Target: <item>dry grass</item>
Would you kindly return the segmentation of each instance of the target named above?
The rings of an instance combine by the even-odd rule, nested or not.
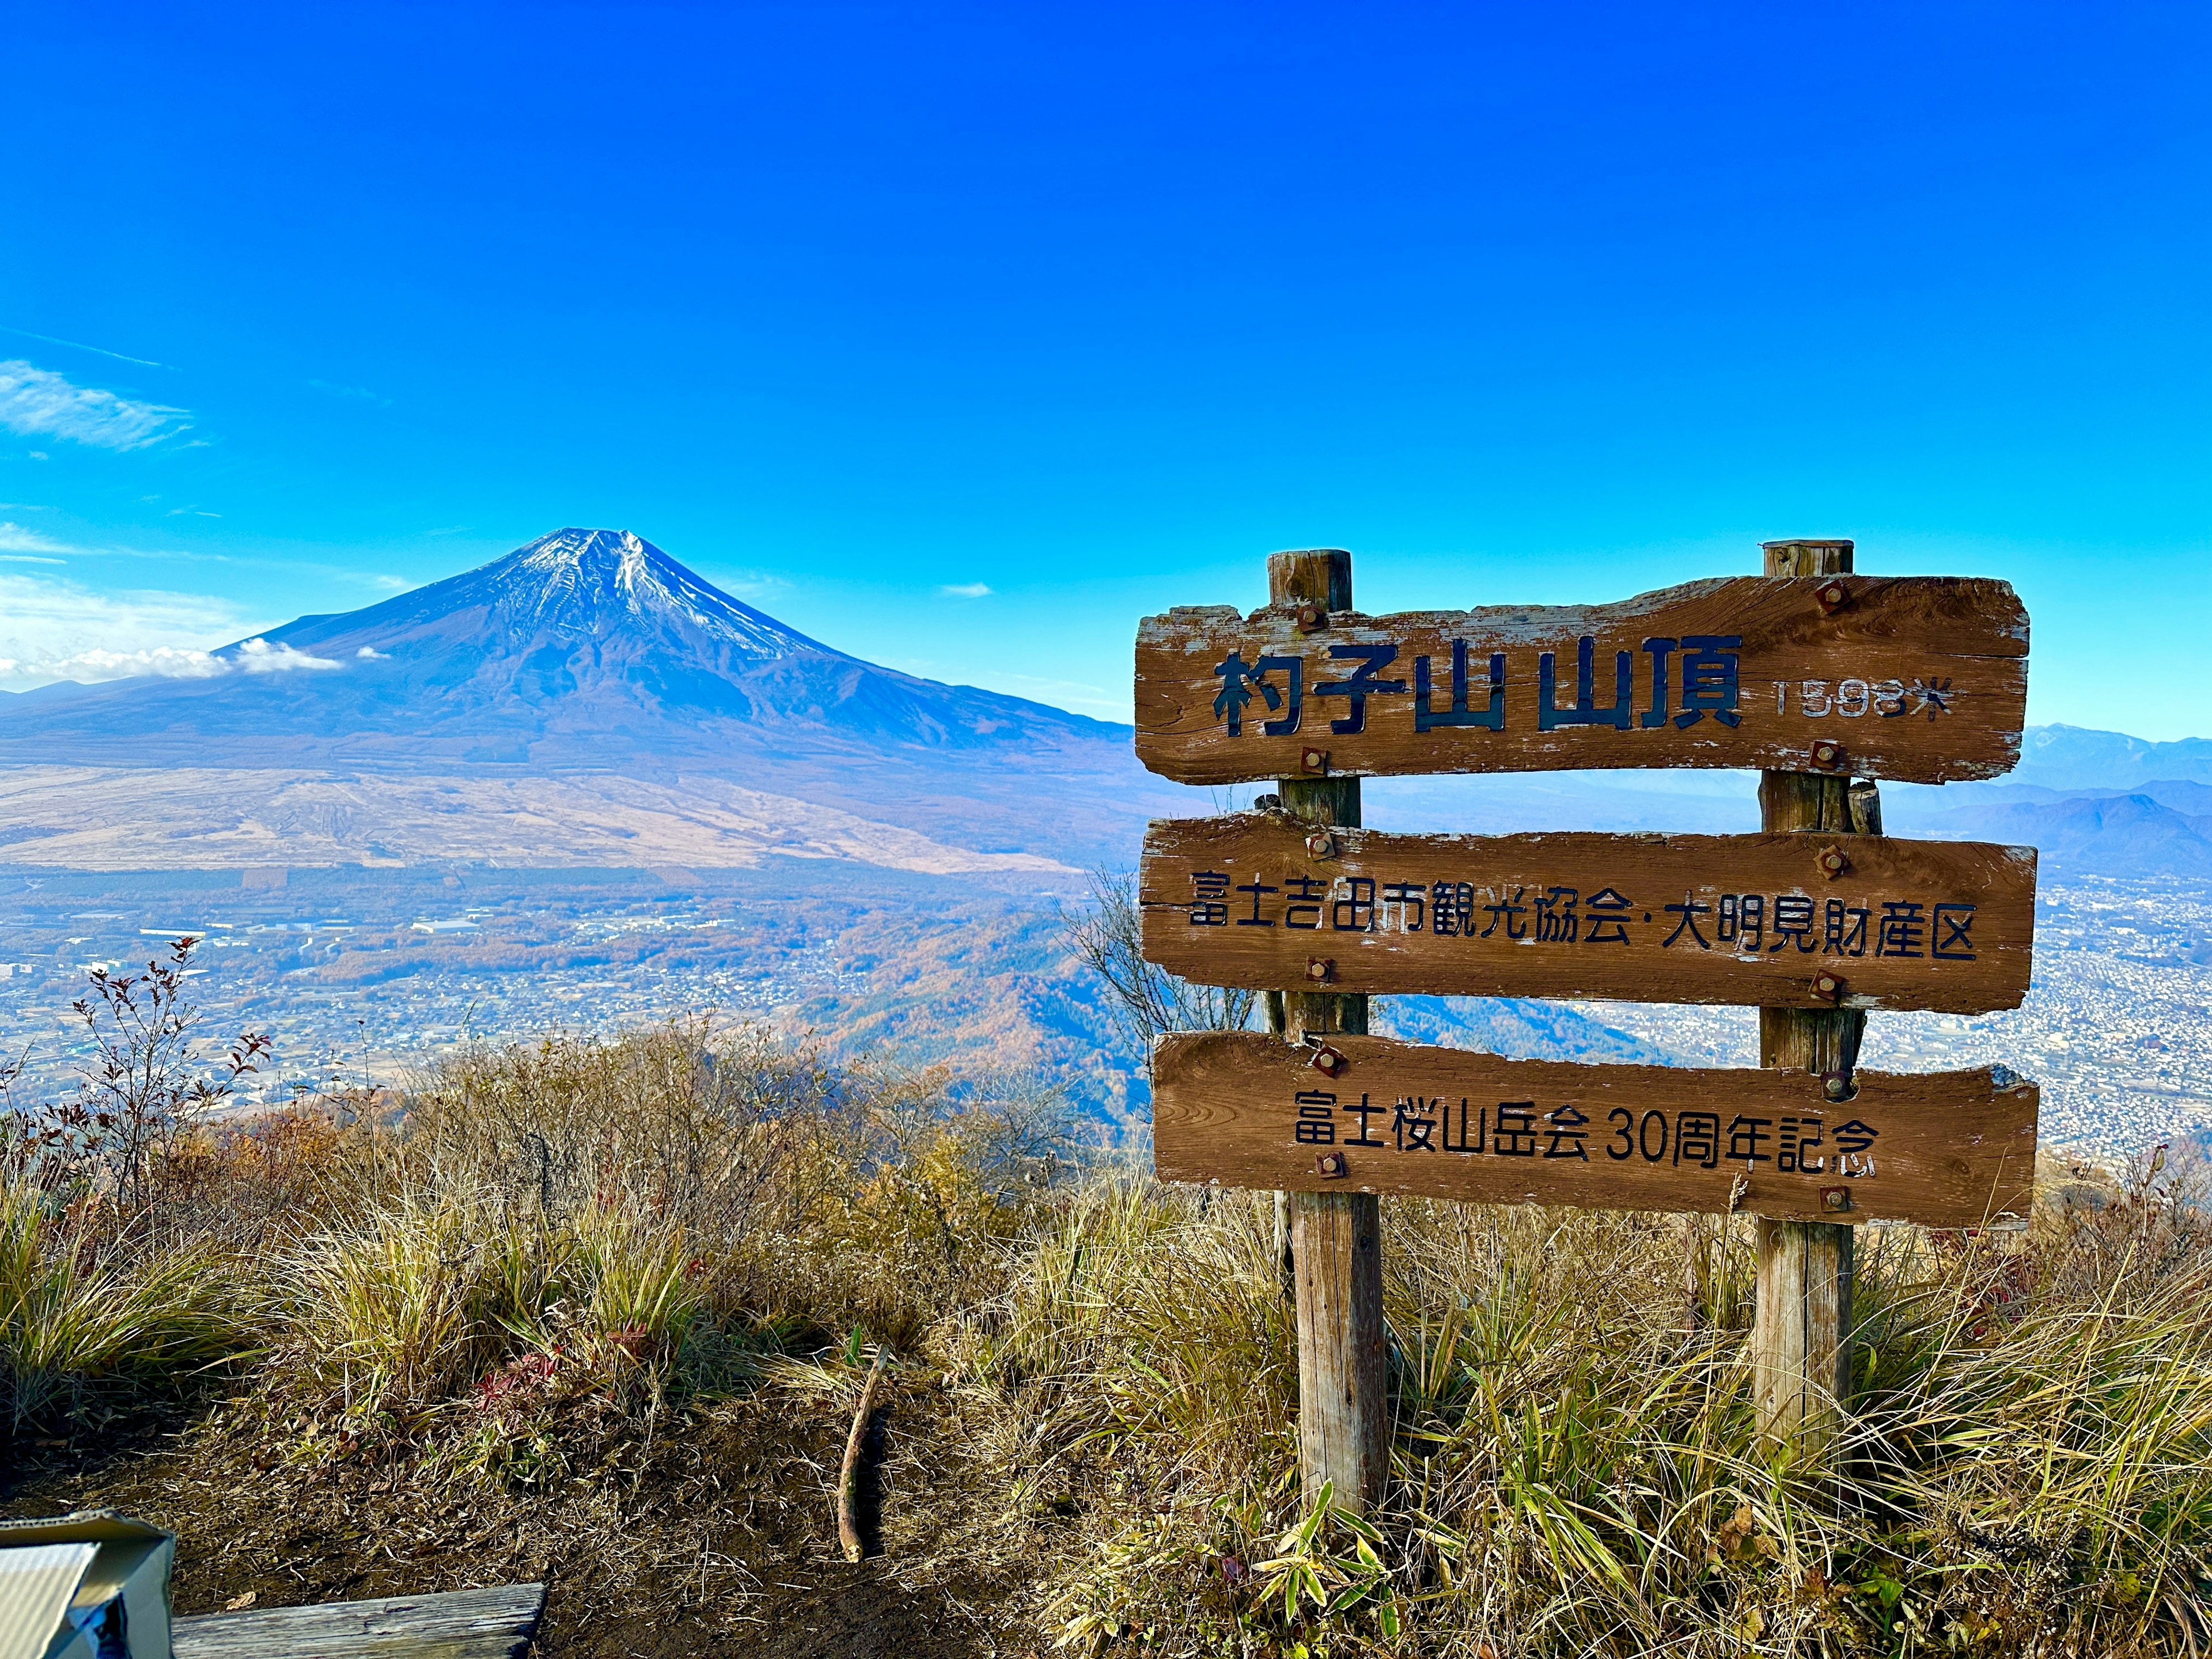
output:
[[[1385,1210],[1395,1426],[1392,1489],[1370,1524],[1297,1498],[1294,1337],[1263,1196],[1163,1188],[1072,1146],[1048,1091],[845,1065],[753,1030],[677,1026],[607,1043],[565,1041],[465,1056],[423,1079],[396,1121],[304,1114],[177,1139],[157,1212],[126,1217],[21,1164],[0,1206],[0,1311],[13,1419],[46,1423],[224,1376],[218,1435],[265,1468],[374,1467],[416,1493],[481,1493],[612,1540],[653,1498],[656,1449],[779,1413],[836,1427],[870,1340],[899,1353],[898,1504],[931,1520],[902,1537],[911,1577],[971,1571],[1001,1587],[979,1615],[1071,1651],[1179,1654],[2197,1654],[2207,1649],[2212,1513],[2212,1241],[2166,1176],[2056,1189],[2025,1237],[1968,1238],[1886,1226],[1861,1242],[1859,1387],[1851,1433],[1824,1465],[1792,1464],[1756,1440],[1741,1361],[1751,1279],[1748,1237],[1725,1234],[1706,1307],[1684,1305],[1680,1224],[1630,1214],[1395,1202]],[[695,1602],[741,1611],[755,1582],[698,1544]],[[685,1492],[720,1492],[722,1475],[698,1468]]]
[[[1396,1203],[1387,1209],[1395,1429],[1393,1488],[1373,1533],[1296,1510],[1289,1410],[1292,1352],[1268,1266],[1269,1218],[1247,1200],[1199,1206],[1163,1191],[1102,1194],[1062,1225],[1012,1289],[987,1364],[1033,1419],[1034,1481],[1088,1493],[1090,1563],[1062,1585],[1058,1608],[1072,1645],[1169,1653],[1398,1650],[1427,1653],[2191,1653],[2205,1643],[2212,1518],[2212,1342],[2202,1316],[2212,1263],[2195,1211],[2145,1184],[2099,1210],[2046,1210],[2025,1239],[1964,1239],[1895,1227],[1867,1242],[1860,1277],[1862,1389],[1850,1437],[1822,1467],[1795,1466],[1756,1439],[1741,1359],[1752,1247],[1741,1231],[1727,1239],[1721,1304],[1693,1323],[1680,1298],[1681,1233],[1665,1221],[1602,1212]]]

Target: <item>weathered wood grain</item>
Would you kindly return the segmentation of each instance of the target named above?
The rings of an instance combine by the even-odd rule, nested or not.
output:
[[[1136,752],[1152,770],[1187,783],[1224,783],[1317,772],[1374,775],[1591,768],[1698,767],[1790,769],[1932,782],[1996,776],[2016,763],[2025,708],[2028,618],[2009,584],[1981,578],[1847,576],[1723,577],[1600,606],[1497,607],[1373,617],[1279,602],[1244,616],[1231,606],[1184,607],[1142,621],[1135,650]],[[1624,653],[1631,692],[1625,726],[1610,723]],[[1540,711],[1548,653],[1552,706],[1568,718],[1550,720]],[[1836,582],[1844,598],[1832,612],[1820,597]],[[1583,696],[1583,641],[1589,641],[1588,696]],[[1427,714],[1416,710],[1425,675]]]
[[[529,1583],[447,1593],[200,1615],[174,1620],[173,1638],[175,1659],[522,1659],[533,1640],[546,1595],[544,1583]]]
[[[1146,838],[1139,893],[1146,957],[1197,983],[1263,988],[1300,982],[1358,992],[1595,998],[1656,1002],[1979,1012],[2019,1006],[2031,980],[2036,872],[2034,848],[1965,842],[1920,842],[1852,834],[1412,836],[1341,828],[1322,833],[1279,813],[1244,813],[1209,819],[1154,821]],[[1840,1004],[1817,983],[1823,972],[1840,981]],[[1832,876],[1820,861],[1839,853],[1847,867]],[[1326,979],[1307,978],[1314,963],[1326,963]]]
[[[1920,1075],[1858,1074],[1850,1099],[1829,1101],[1817,1076],[1790,1070],[1698,1069],[1534,1061],[1343,1034],[1326,1040],[1343,1062],[1334,1078],[1316,1068],[1309,1054],[1255,1033],[1173,1033],[1153,1045],[1155,1169],[1162,1180],[1314,1192],[1348,1190],[1461,1200],[1721,1213],[1738,1211],[1783,1219],[1854,1223],[1880,1218],[1961,1227],[2026,1211],[2033,1171],[2039,1097],[2036,1085],[1990,1070]],[[1341,1158],[1344,1174],[1324,1174],[1320,1160]],[[1835,1209],[1830,1190],[1840,1188],[1849,1208]],[[1784,1168],[1817,1158],[1820,1169]]]
[[[1843,1403],[1850,1395],[1855,1267],[1855,1236],[1845,1225],[1759,1218],[1755,1231],[1756,1277],[1753,1328],[1747,1348],[1754,1404],[1762,1433],[1777,1441],[1795,1442],[1803,1455],[1818,1456],[1841,1432]],[[1881,807],[1876,784],[1799,772],[1768,771],[1760,779],[1762,830],[1781,834],[1825,836],[1847,830],[1881,835]],[[1853,1074],[1867,1017],[1864,1009],[1849,1006],[1821,1011],[1767,1006],[1759,1013],[1761,1066],[1850,1078]],[[1849,540],[1776,542],[1764,544],[1765,575],[1836,577],[1852,574],[1855,549]]]
[[[1336,1504],[1362,1514],[1381,1502],[1389,1474],[1389,1423],[1379,1204],[1374,1195],[1356,1192],[1302,1192],[1288,1194],[1292,1291],[1297,1334],[1299,1449],[1302,1491],[1310,1503],[1326,1485]],[[1301,1041],[1366,1031],[1367,998],[1311,989],[1300,974],[1286,977],[1267,1002],[1277,1036]],[[1267,560],[1271,604],[1350,610],[1352,595],[1351,556],[1337,550],[1276,552]],[[1357,827],[1361,822],[1361,787],[1357,777],[1287,777],[1278,785],[1283,811],[1310,832]]]

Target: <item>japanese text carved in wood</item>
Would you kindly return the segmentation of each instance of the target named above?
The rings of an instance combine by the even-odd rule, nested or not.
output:
[[[2030,983],[2037,864],[2033,848],[1826,834],[1419,836],[1314,827],[1267,812],[1153,822],[1146,836],[1139,890],[1146,957],[1197,983],[1262,988],[1299,984],[1345,992],[1589,998],[1654,1002],[1983,1012],[2018,1006]]]
[[[1886,1218],[1953,1228],[2027,1213],[2034,1161],[2039,1095],[2036,1086],[1994,1070],[1911,1075],[1858,1073],[1837,1100],[1822,1078],[1784,1069],[1695,1069],[1540,1061],[1350,1036],[1331,1036],[1325,1052],[1254,1033],[1175,1033],[1157,1039],[1153,1051],[1155,1169],[1162,1180],[1308,1191],[1358,1191],[1458,1200],[1725,1213],[1734,1210],[1778,1218],[1847,1223]],[[1314,1063],[1325,1053],[1334,1075]]]
[[[1935,782],[1996,776],[2016,763],[2025,709],[2028,618],[2008,583],[1987,579],[1842,577],[1711,579],[1605,606],[1500,607],[1376,617],[1283,605],[1243,615],[1231,607],[1184,607],[1141,623],[1135,653],[1136,750],[1144,764],[1165,776],[1194,785],[1332,774],[1376,775],[1595,768],[1687,767],[1779,769]]]

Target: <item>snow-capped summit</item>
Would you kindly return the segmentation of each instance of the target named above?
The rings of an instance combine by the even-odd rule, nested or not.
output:
[[[355,612],[332,617],[306,617],[267,636],[274,642],[325,654],[354,653],[363,644],[381,653],[398,655],[436,641],[468,641],[494,656],[532,655],[592,640],[624,655],[646,649],[704,659],[725,672],[799,653],[844,656],[718,590],[657,547],[626,530],[569,528],[556,532],[483,566]]]
[[[630,531],[568,529],[550,534],[488,565],[424,590],[441,609],[468,605],[481,596],[517,635],[548,632],[580,637],[606,635],[617,628],[657,621],[722,641],[763,661],[798,651],[828,652],[827,647],[724,593]]]

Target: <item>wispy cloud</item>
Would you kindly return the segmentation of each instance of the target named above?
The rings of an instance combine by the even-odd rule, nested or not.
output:
[[[754,571],[718,571],[713,579],[725,592],[744,598],[768,598],[791,588],[793,585],[789,580],[772,573]]]
[[[100,388],[78,386],[62,375],[20,360],[0,361],[0,425],[22,436],[51,436],[121,452],[145,447],[190,428],[183,410],[130,399]]]
[[[356,654],[356,659],[376,661],[389,660],[389,653],[383,653],[370,646],[364,645],[357,648]]]
[[[363,402],[379,407],[389,407],[392,400],[368,388],[336,384],[312,378],[306,383],[312,388],[329,396],[345,400]]]
[[[35,555],[10,553],[0,555],[0,562],[36,564],[52,566],[64,566],[68,562],[63,558]]]
[[[368,574],[366,579],[371,587],[385,592],[396,593],[406,591],[416,585],[406,578],[386,572]]]
[[[106,349],[46,335],[9,325],[0,325],[1,331],[24,337],[94,354],[143,367],[169,369],[172,366],[116,352]]]
[[[1000,671],[990,676],[997,684],[993,689],[1006,690],[1014,695],[1084,712],[1097,712],[1110,719],[1127,720],[1128,708],[1127,696],[1118,700],[1107,689],[1094,684]]]
[[[938,590],[945,596],[974,599],[991,595],[994,590],[983,582],[944,585]]]
[[[0,521],[0,550],[20,553],[63,554],[75,550],[65,544],[10,522]]]

